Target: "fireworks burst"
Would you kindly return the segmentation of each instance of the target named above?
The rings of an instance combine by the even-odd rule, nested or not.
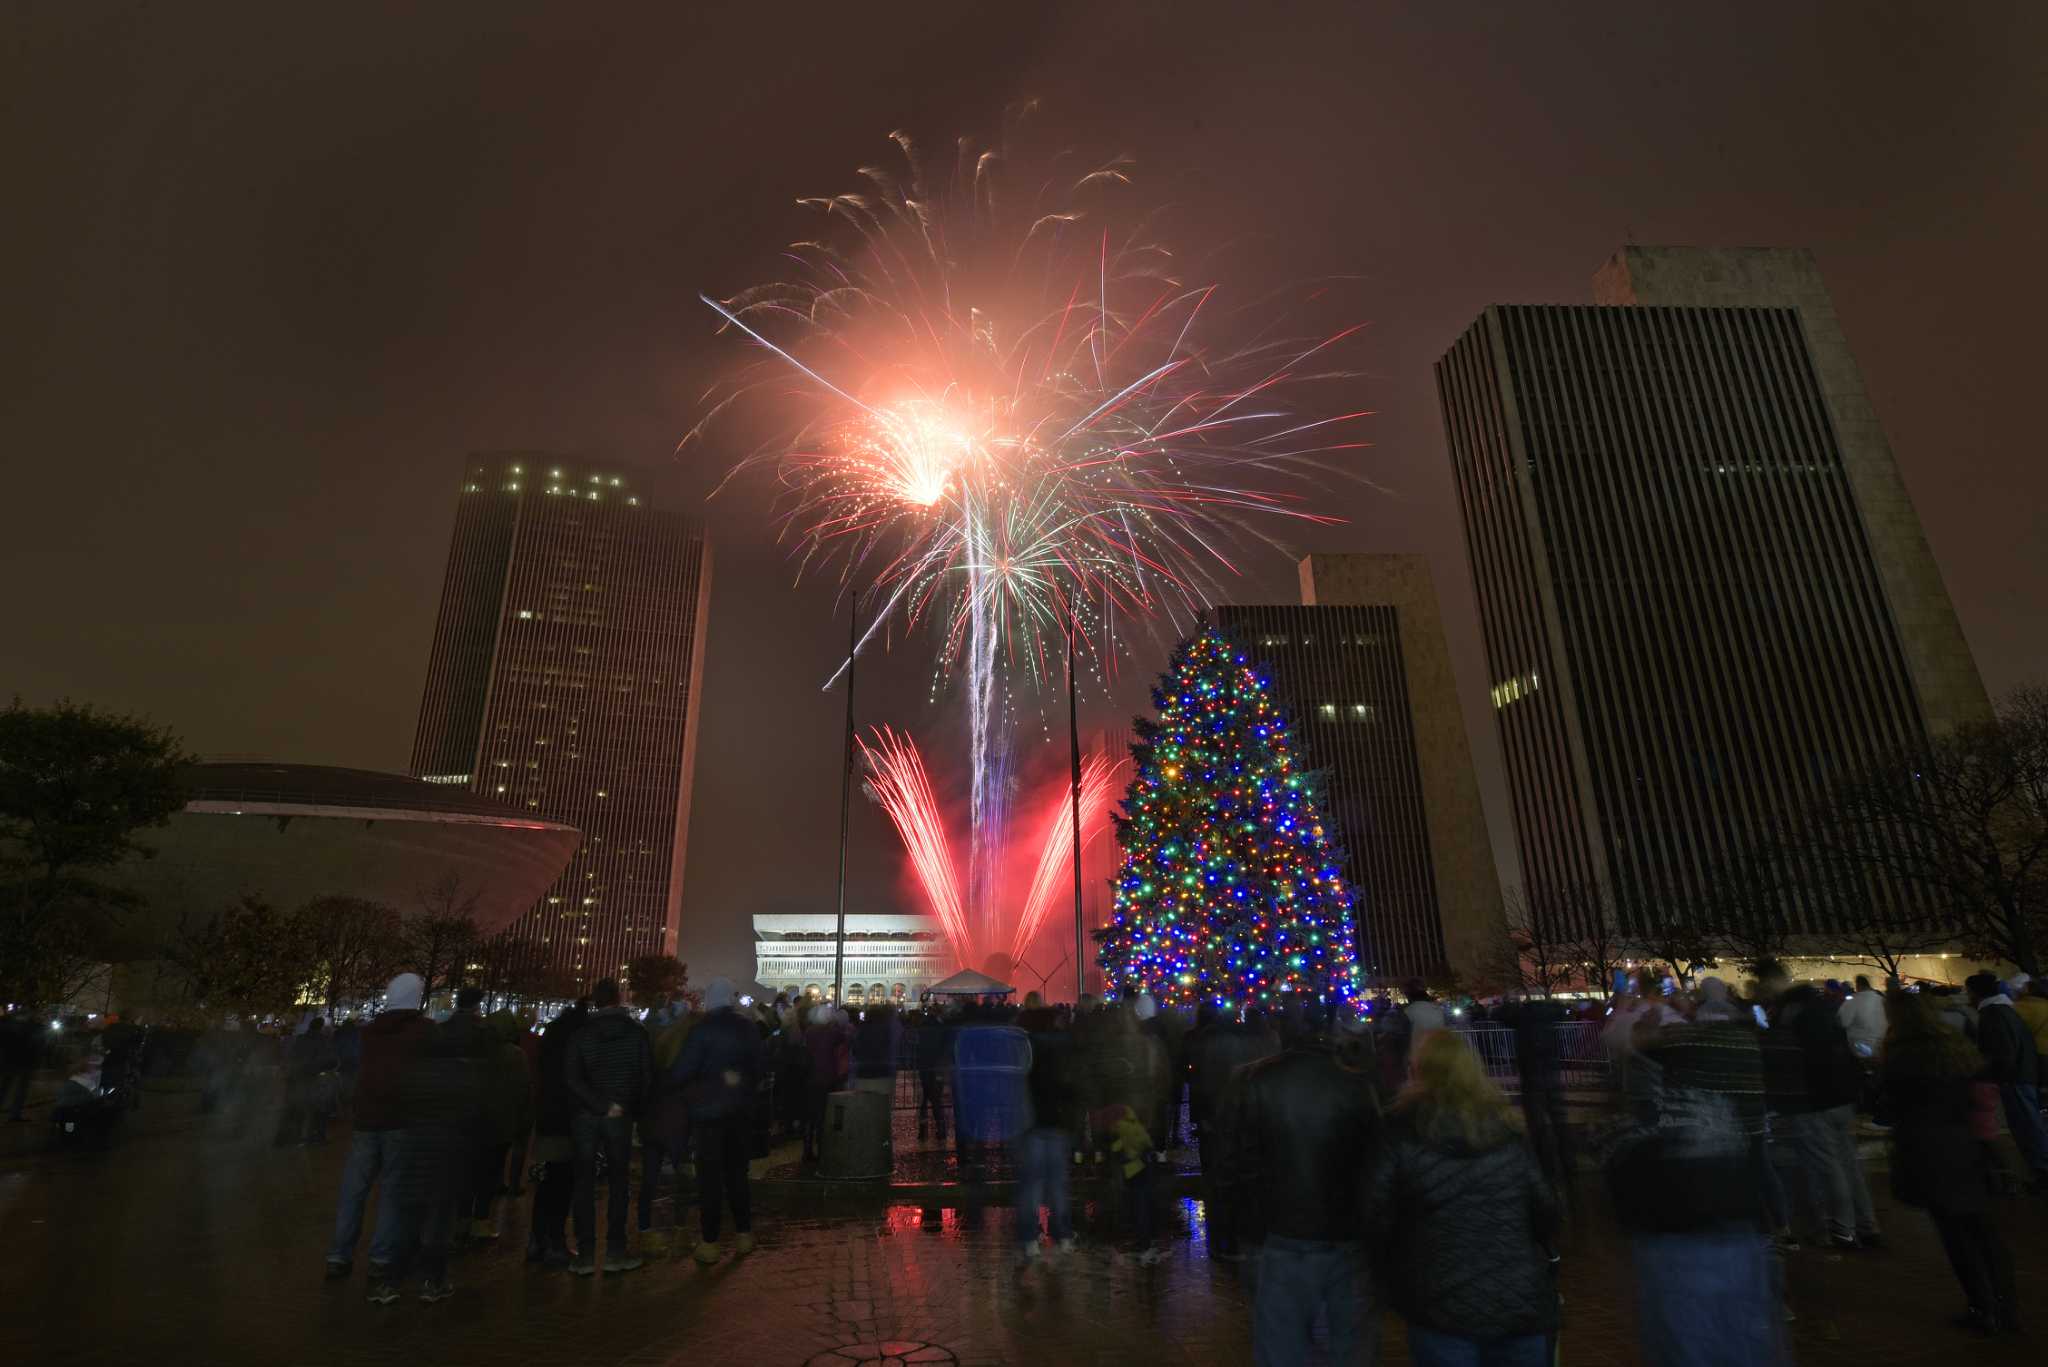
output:
[[[1165,617],[1177,630],[1216,598],[1246,549],[1275,546],[1267,526],[1337,521],[1308,507],[1304,495],[1335,454],[1361,448],[1355,424],[1369,414],[1342,404],[1357,382],[1338,354],[1359,327],[1306,337],[1287,318],[1323,288],[1303,287],[1232,309],[1217,285],[1183,280],[1174,252],[1152,232],[1156,215],[1135,206],[1125,161],[1024,177],[1001,151],[959,142],[950,170],[933,175],[900,132],[903,172],[864,167],[862,191],[799,202],[822,213],[824,232],[788,248],[786,276],[707,304],[758,347],[758,358],[718,386],[687,447],[737,407],[756,409],[774,435],[733,470],[770,469],[780,486],[779,523],[802,573],[829,573],[872,605],[859,650],[894,621],[933,630],[940,679],[961,676],[968,705],[973,764],[971,915],[988,923],[1008,744],[998,679],[1056,677],[1069,630],[1098,673],[1113,668],[1120,627]]]

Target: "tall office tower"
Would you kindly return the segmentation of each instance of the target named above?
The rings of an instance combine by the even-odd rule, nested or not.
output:
[[[655,507],[628,466],[516,451],[467,459],[413,753],[413,772],[430,781],[456,785],[579,827],[584,840],[564,872],[518,924],[521,932],[549,946],[550,961],[587,981],[616,975],[634,954],[674,952],[677,942],[709,595],[710,549],[698,524]]]
[[[1989,712],[1988,699],[1809,252],[1627,247],[1597,275],[1596,306],[1491,306],[1435,367],[1476,589],[1525,882],[1531,890],[1601,883],[1627,911],[1702,892],[1718,867],[1787,828],[1839,777],[1876,755]],[[1795,931],[1825,930],[1796,890],[1782,907]]]
[[[1390,982],[1438,975],[1448,967],[1470,977],[1497,963],[1504,940],[1499,889],[1433,586],[1421,557],[1388,555],[1311,556],[1300,564],[1304,605],[1217,607],[1215,617],[1269,673],[1276,693],[1289,709],[1306,763],[1324,776],[1325,805],[1345,853],[1345,874],[1355,894],[1362,964],[1370,977]]]

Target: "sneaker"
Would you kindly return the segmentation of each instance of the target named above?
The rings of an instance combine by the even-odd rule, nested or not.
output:
[[[639,1269],[645,1265],[643,1259],[627,1254],[608,1255],[603,1264],[603,1270],[608,1274],[624,1273]]]
[[[588,1277],[594,1275],[596,1270],[596,1264],[592,1259],[582,1256],[577,1256],[570,1264],[570,1270],[577,1276]]]
[[[1078,1250],[1078,1239],[1071,1235],[1058,1241],[1055,1246],[1056,1252],[1062,1255],[1069,1255]]]
[[[1168,1255],[1165,1250],[1157,1247],[1148,1248],[1138,1255],[1137,1261],[1144,1266],[1154,1266],[1165,1260]]]
[[[693,1252],[693,1257],[699,1264],[707,1266],[715,1264],[720,1260],[721,1255],[719,1247],[716,1243],[705,1241],[698,1244]]]
[[[370,1282],[367,1292],[367,1299],[371,1304],[388,1305],[398,1300],[400,1294],[397,1286],[394,1282],[383,1279],[374,1279]]]
[[[352,1269],[352,1263],[346,1260],[328,1259],[325,1264],[325,1276],[327,1280],[334,1280],[345,1279],[350,1276]]]
[[[1859,1248],[1859,1242],[1854,1236],[1831,1235],[1829,1239],[1829,1246],[1837,1252],[1854,1251]]]
[[[750,1232],[741,1232],[736,1237],[736,1253],[740,1255],[747,1255],[754,1251],[756,1245],[754,1237]]]
[[[444,1278],[438,1281],[429,1279],[423,1283],[418,1297],[422,1302],[431,1303],[446,1299],[454,1294],[453,1282]]]
[[[485,1241],[495,1241],[501,1237],[499,1230],[494,1222],[486,1219],[477,1219],[472,1222],[471,1229],[471,1237],[476,1240]]]

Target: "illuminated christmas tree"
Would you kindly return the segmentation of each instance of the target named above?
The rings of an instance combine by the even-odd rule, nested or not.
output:
[[[1207,626],[1177,650],[1153,697],[1158,719],[1137,722],[1133,778],[1116,825],[1123,858],[1100,955],[1108,991],[1119,996],[1149,989],[1161,1002],[1278,1005],[1294,994],[1345,1000],[1359,991],[1351,896],[1340,875],[1340,859],[1319,817],[1316,788],[1294,754],[1290,724],[1258,669],[1228,638]]]

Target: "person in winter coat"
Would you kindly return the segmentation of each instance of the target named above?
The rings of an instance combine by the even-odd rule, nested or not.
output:
[[[1196,1129],[1208,1223],[1210,1257],[1233,1262],[1243,1258],[1239,1229],[1238,1192],[1223,1168],[1229,1148],[1227,1129],[1240,1070],[1280,1053],[1279,1039],[1262,1021],[1215,1015],[1189,1035],[1190,1118]]]
[[[1280,1054],[1244,1067],[1237,1075],[1234,1102],[1227,1111],[1227,1164],[1241,1217],[1241,1236],[1259,1245],[1253,1305],[1254,1353],[1259,1367],[1276,1367],[1307,1361],[1312,1327],[1319,1313],[1327,1315],[1331,1360],[1341,1364],[1377,1359],[1377,1330],[1363,1256],[1364,1220],[1360,1186],[1376,1152],[1380,1128],[1374,1055],[1365,1021],[1349,1015],[1340,1024],[1336,1042],[1324,1037],[1316,1007]]]
[[[622,1005],[618,982],[607,977],[593,987],[594,1012],[571,1044],[565,1066],[565,1084],[572,1099],[571,1131],[575,1152],[575,1186],[573,1210],[578,1246],[571,1270],[584,1277],[596,1273],[595,1184],[599,1148],[604,1150],[608,1180],[605,1272],[620,1273],[639,1269],[644,1261],[630,1254],[627,1243],[632,1124],[650,1099],[652,1079],[652,1046],[645,1030]]]
[[[692,1256],[702,1265],[718,1262],[723,1208],[731,1206],[738,1254],[753,1251],[749,1175],[749,1152],[753,1110],[767,1060],[756,1022],[736,1009],[738,991],[730,978],[712,978],[704,996],[707,1014],[685,1040],[669,1076],[687,1105],[696,1154],[702,1237]]]
[[[1777,1304],[1759,1218],[1764,1203],[1758,1164],[1765,1101],[1765,1079],[1756,1026],[1738,1022],[1658,1024],[1643,1021],[1631,1046],[1626,1122],[1610,1150],[1606,1171],[1618,1218],[1630,1232],[1643,1360],[1652,1367],[1770,1367],[1785,1360]]]
[[[851,1084],[855,1090],[865,1090],[893,1098],[895,1090],[898,1053],[902,1034],[902,1024],[896,1011],[889,1005],[867,1007],[855,1028],[851,1046]]]
[[[1965,985],[1977,1013],[1977,1044],[1987,1063],[1984,1079],[1996,1085],[2012,1137],[2037,1189],[2048,1190],[2048,1129],[2044,1129],[2039,1101],[2040,1061],[2032,1032],[1997,978],[1988,972],[1969,976]]]
[[[1803,1108],[1788,1116],[1789,1131],[1807,1196],[1825,1217],[1823,1236],[1837,1249],[1877,1246],[1881,1238],[1855,1138],[1856,1104],[1863,1090],[1863,1068],[1851,1049],[1834,1005],[1815,989],[1807,985],[1787,992],[1779,1001],[1772,1032],[1783,1031],[1798,1042],[1805,1071],[1806,1095]]]
[[[527,1258],[557,1269],[571,1265],[565,1229],[570,1214],[574,1182],[574,1144],[571,1126],[576,1105],[567,1085],[567,1064],[572,1043],[591,1017],[587,1001],[579,1001],[557,1015],[540,1037],[536,1074],[535,1153],[543,1174],[535,1189]]]
[[[430,1027],[398,1084],[405,1120],[398,1176],[399,1198],[408,1234],[415,1239],[412,1268],[421,1276],[420,1300],[432,1303],[453,1294],[447,1266],[459,1201],[469,1188],[478,1150],[485,1133],[489,1059],[478,1055],[472,1039]],[[373,1290],[372,1300],[386,1304],[397,1297],[397,1283],[407,1269],[401,1268],[391,1282]]]
[[[818,1160],[827,1101],[830,1094],[845,1087],[849,1071],[851,1031],[838,1012],[827,1002],[812,1007],[809,1023],[804,1033],[804,1045],[810,1061],[807,1101],[803,1141],[803,1162]]]
[[[666,1163],[674,1177],[678,1200],[676,1209],[679,1217],[684,1166],[689,1152],[690,1128],[687,1105],[670,1072],[687,1039],[703,1015],[685,1008],[662,1028],[653,1040],[654,1081],[651,1099],[638,1124],[642,1153],[641,1182],[638,1200],[639,1249],[643,1255],[667,1251],[668,1236],[653,1227],[653,1209]]]
[[[526,1055],[517,1038],[524,1032],[511,1012],[501,1010],[484,1022],[490,1037],[497,1042],[488,1052],[485,1073],[486,1124],[467,1210],[457,1213],[470,1221],[470,1238],[489,1241],[499,1238],[499,1231],[491,1216],[510,1150],[517,1144],[522,1147],[532,1122],[532,1081]]]
[[[917,1137],[922,1141],[928,1136],[928,1126],[936,1126],[938,1142],[942,1148],[946,1144],[948,1123],[947,1084],[951,1066],[952,1030],[944,1014],[934,1006],[924,1010],[917,1025],[914,1050],[918,1079]]]
[[[1411,1357],[1418,1367],[1545,1367],[1551,1360],[1548,1341],[1558,1327],[1552,1244],[1559,1218],[1556,1198],[1502,1093],[1486,1078],[1475,1053],[1454,1034],[1442,1031],[1422,1042],[1408,1084],[1394,1104],[1364,1198],[1367,1239],[1398,1311],[1407,1322]]]
[[[372,1288],[392,1283],[409,1247],[409,1234],[404,1225],[396,1179],[408,1117],[400,1085],[431,1026],[421,1010],[423,983],[418,975],[407,973],[395,976],[385,990],[385,1010],[361,1029],[361,1060],[354,1101],[354,1126],[340,1184],[334,1234],[325,1260],[329,1278],[349,1276],[371,1189],[381,1183],[376,1222],[369,1253]]]
[[[2018,1328],[2013,1259],[1991,1217],[1991,1166],[1989,1156],[1971,1128],[1972,1084],[1986,1066],[1981,1052],[1943,1022],[1923,994],[1907,994],[1899,998],[1885,1044],[1880,1086],[1892,1122],[1891,1182],[1898,1201],[1927,1211],[1966,1297],[1966,1310],[1955,1323],[1979,1331]]]

